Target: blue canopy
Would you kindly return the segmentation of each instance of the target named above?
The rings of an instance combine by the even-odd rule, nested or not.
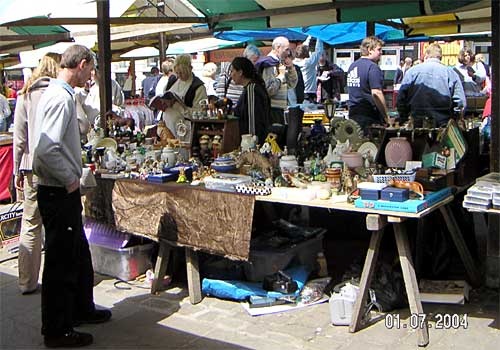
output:
[[[331,45],[337,45],[351,43],[359,43],[362,39],[366,37],[366,22],[354,22],[352,23],[342,23],[301,27],[295,27],[279,29],[280,28],[257,30],[237,30],[217,32],[213,35],[220,39],[239,41],[271,40],[278,36],[284,36],[293,41],[304,41],[308,35],[322,40],[322,41]],[[390,26],[379,24],[375,24],[375,35],[385,41],[398,40],[404,38],[404,34],[402,30],[396,29]]]

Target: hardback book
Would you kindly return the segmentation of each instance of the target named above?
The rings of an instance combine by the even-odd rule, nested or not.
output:
[[[417,213],[428,208],[451,195],[451,188],[447,187],[438,191],[426,193],[423,200],[417,199],[410,199],[403,202],[393,202],[385,200],[366,200],[359,198],[354,201],[355,207],[362,208],[366,208],[380,210],[395,211],[413,213]]]
[[[469,298],[470,286],[466,281],[460,280],[429,280],[421,279],[419,285],[421,302],[454,304],[464,304]]]

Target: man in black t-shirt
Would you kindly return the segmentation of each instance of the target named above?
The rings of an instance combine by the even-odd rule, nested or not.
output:
[[[388,113],[384,96],[382,91],[383,87],[383,74],[377,63],[381,55],[384,42],[376,37],[371,36],[364,39],[360,46],[361,57],[349,66],[347,78],[347,86],[349,97],[348,105],[349,107],[349,118],[359,123],[366,135],[369,126],[373,124],[381,124],[386,120]]]

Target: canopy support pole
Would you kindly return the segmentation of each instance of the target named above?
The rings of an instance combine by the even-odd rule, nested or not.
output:
[[[111,56],[110,33],[109,1],[110,0],[101,0],[96,2],[97,6],[98,30],[98,55],[99,75],[100,77],[99,82],[100,112],[101,116],[100,121],[100,126],[105,132],[107,137],[109,133],[104,116],[107,111],[111,110],[112,103],[111,94]]]
[[[160,75],[163,74],[161,70],[161,64],[165,61],[166,57],[165,55],[166,51],[165,38],[165,34],[166,33],[163,32],[159,33],[159,63]],[[158,17],[164,17],[165,15],[165,3],[164,1],[160,1],[158,0],[157,5],[157,11]]]

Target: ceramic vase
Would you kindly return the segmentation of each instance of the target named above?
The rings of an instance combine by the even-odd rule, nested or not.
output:
[[[161,159],[167,166],[171,167],[175,166],[176,162],[176,157],[173,149],[166,147],[164,147],[161,155]]]
[[[412,150],[411,145],[405,137],[392,137],[388,143],[385,148],[385,157],[387,166],[390,167],[404,168],[406,164],[406,161],[410,161],[412,158]]]
[[[364,166],[363,165],[363,159],[361,153],[357,152],[343,152],[341,156],[342,161],[350,168],[355,168]]]

